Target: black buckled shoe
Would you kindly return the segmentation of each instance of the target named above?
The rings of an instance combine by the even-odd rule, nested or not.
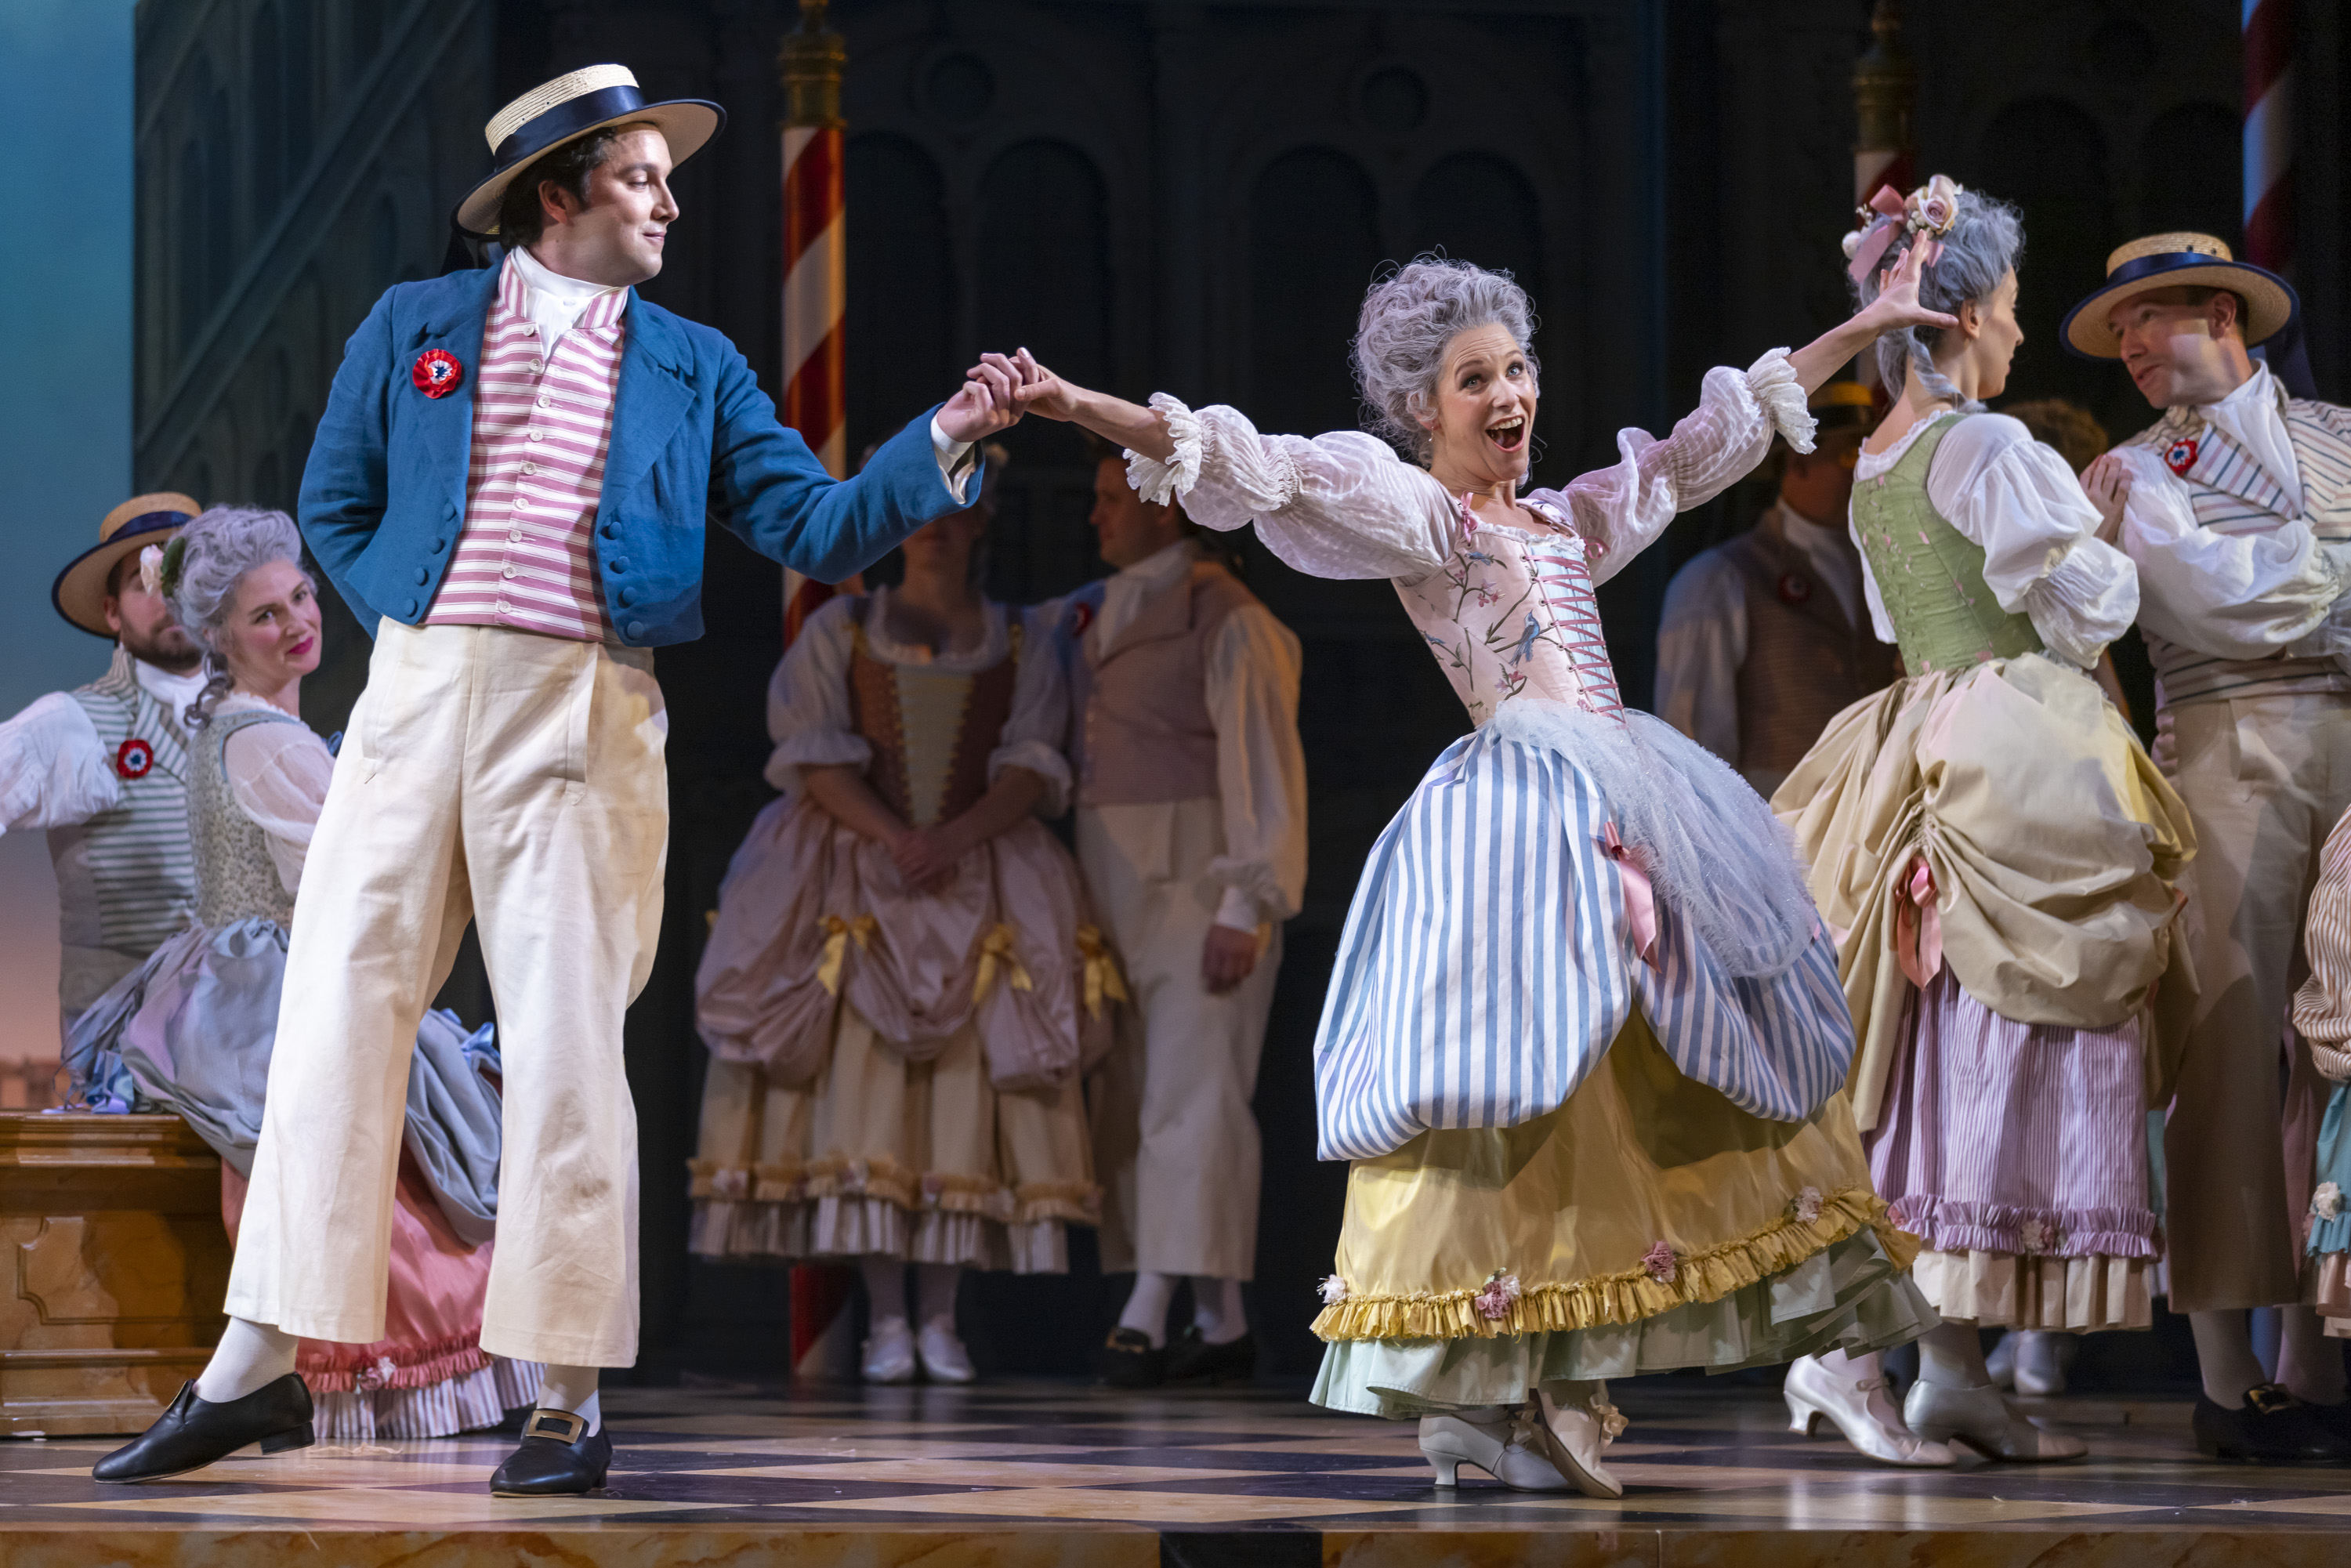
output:
[[[98,1481],[125,1483],[158,1480],[200,1469],[256,1442],[265,1455],[310,1447],[315,1441],[312,1399],[300,1375],[290,1373],[238,1399],[216,1404],[198,1397],[194,1381],[186,1382],[171,1406],[137,1440],[103,1457],[91,1469]]]
[[[2208,1457],[2270,1465],[2314,1465],[2351,1463],[2351,1446],[2331,1432],[2314,1411],[2273,1382],[2249,1389],[2242,1408],[2225,1409],[2199,1392],[2191,1423],[2198,1448]]]
[[[1122,1326],[1114,1327],[1094,1354],[1098,1384],[1114,1388],[1137,1389],[1159,1386],[1165,1378],[1167,1352],[1151,1344],[1148,1335],[1138,1330]]]
[[[609,1434],[602,1429],[589,1434],[587,1419],[573,1413],[536,1408],[523,1426],[520,1446],[496,1469],[489,1487],[495,1496],[528,1497],[585,1494],[603,1486],[613,1449]]]
[[[1164,1375],[1165,1383],[1206,1382],[1218,1385],[1228,1383],[1247,1383],[1253,1380],[1257,1357],[1253,1333],[1248,1333],[1232,1341],[1216,1344],[1206,1342],[1196,1325],[1189,1325],[1167,1353]]]

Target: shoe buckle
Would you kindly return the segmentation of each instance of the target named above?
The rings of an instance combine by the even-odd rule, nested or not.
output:
[[[2245,1396],[2246,1405],[2263,1416],[2275,1415],[2298,1407],[2301,1402],[2281,1385],[2273,1383],[2255,1386],[2248,1390]]]
[[[521,1435],[526,1439],[535,1437],[550,1438],[575,1447],[588,1433],[589,1422],[580,1415],[565,1411],[538,1408],[525,1422]]]

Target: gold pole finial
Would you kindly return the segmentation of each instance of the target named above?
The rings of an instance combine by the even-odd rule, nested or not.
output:
[[[846,125],[841,112],[841,87],[845,68],[846,51],[844,37],[826,25],[827,0],[800,0],[800,26],[783,35],[778,57],[778,76],[785,96],[785,125],[840,130]]]
[[[1901,21],[1896,0],[1877,0],[1870,22],[1874,42],[1856,63],[1853,79],[1858,123],[1858,148],[1863,151],[1904,152],[1911,147],[1911,121],[1918,73],[1899,42]]]

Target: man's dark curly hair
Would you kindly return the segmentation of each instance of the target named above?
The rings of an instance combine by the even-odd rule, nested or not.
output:
[[[621,136],[648,122],[606,126],[552,150],[525,168],[504,190],[498,211],[496,239],[508,251],[529,246],[539,238],[546,226],[546,214],[540,200],[540,186],[550,182],[586,205],[590,174],[609,159],[612,146]]]

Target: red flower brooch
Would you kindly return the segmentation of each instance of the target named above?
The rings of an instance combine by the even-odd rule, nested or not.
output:
[[[1791,572],[1783,575],[1777,584],[1778,596],[1785,602],[1793,605],[1800,605],[1809,601],[1812,594],[1811,585],[1802,575]]]
[[[2171,444],[2164,454],[2163,461],[2168,468],[2177,476],[2184,477],[2195,465],[2199,452],[2199,444],[2193,439],[2182,439]]]
[[[454,391],[461,384],[464,375],[463,366],[455,357],[444,350],[436,349],[424,351],[413,363],[411,374],[413,384],[428,397],[440,398]]]
[[[1094,608],[1090,602],[1080,601],[1072,606],[1070,613],[1071,635],[1077,638],[1081,638],[1092,623],[1094,617]]]
[[[134,780],[145,777],[152,768],[154,758],[151,743],[135,737],[125,740],[119,748],[115,759],[115,767],[119,776],[125,779]]]

